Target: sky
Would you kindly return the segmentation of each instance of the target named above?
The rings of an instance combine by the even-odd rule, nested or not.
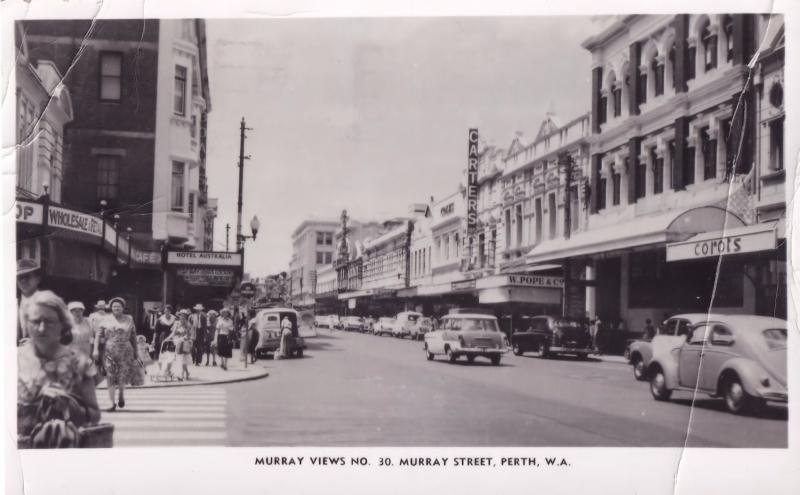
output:
[[[521,130],[523,141],[532,141],[547,110],[553,110],[564,123],[590,109],[590,54],[579,44],[599,28],[589,17],[442,17],[438,18],[284,19],[210,19],[207,25],[211,111],[209,115],[207,168],[210,196],[220,199],[215,229],[215,249],[225,249],[225,224],[231,224],[230,247],[234,248],[238,180],[239,124],[243,116],[251,130],[247,132],[243,195],[243,234],[250,235],[249,220],[256,214],[262,224],[256,241],[246,241],[245,270],[257,277],[289,269],[293,230],[308,216],[335,218],[346,208],[351,218],[377,219],[408,214],[408,205],[446,196],[458,188],[467,159],[467,129],[477,127],[484,142],[505,148]]]

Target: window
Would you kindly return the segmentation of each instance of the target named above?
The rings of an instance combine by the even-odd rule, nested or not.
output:
[[[600,124],[604,124],[607,120],[607,104],[608,106],[607,96],[604,95],[600,97],[599,112],[598,119]]]
[[[327,232],[329,233],[325,233],[325,245],[333,245],[333,233]]]
[[[622,110],[622,92],[621,87],[618,86],[614,88],[612,93],[613,97],[613,113],[615,117],[621,116]]]
[[[712,179],[716,177],[716,162],[717,152],[716,154],[717,143],[716,139],[710,139],[709,128],[706,127],[701,130],[701,140],[702,152],[704,163],[704,180]]]
[[[652,72],[653,70],[654,82],[655,96],[663,95],[664,91],[664,63],[658,63],[656,58],[654,58],[651,64]]]
[[[706,336],[708,332],[708,325],[700,325],[693,330],[691,336],[689,340],[689,344],[694,345],[703,345],[706,340]]]
[[[550,193],[548,197],[549,231],[549,239],[555,239],[557,232],[557,216],[556,197],[554,193]]]
[[[122,54],[117,52],[100,52],[100,101],[119,101],[121,97],[122,63]]]
[[[542,218],[543,214],[542,207],[542,198],[535,198],[535,232],[536,236],[535,240],[538,244],[542,239]]]
[[[516,233],[516,246],[523,246],[523,224],[522,209],[522,205],[517,205],[515,209]]]
[[[734,50],[733,21],[731,16],[726,16],[722,22],[726,40],[726,61],[729,62],[733,61],[734,55]]]
[[[642,104],[646,103],[647,99],[647,73],[640,69],[638,79],[638,103]]]
[[[612,174],[612,205],[615,206],[620,204],[621,175],[616,172]]]
[[[324,262],[324,257],[325,253],[321,252],[316,252],[316,264],[323,264]]]
[[[635,187],[635,198],[637,199],[642,198],[646,196],[646,163],[643,161],[639,161],[636,166],[637,166],[636,180]]]
[[[711,338],[711,343],[712,345],[721,338],[729,338],[733,337],[731,330],[721,325],[715,325],[712,327]],[[726,345],[718,343],[717,345]],[[728,344],[730,346],[730,340]]]
[[[674,43],[670,49],[668,53],[668,59],[672,77],[671,80],[672,88],[675,88],[677,84],[677,76],[678,72],[676,69],[675,60],[676,62],[676,49]]]
[[[695,147],[691,146],[686,148],[686,154],[684,162],[684,172],[683,177],[684,181],[684,185],[689,185],[694,184],[695,180],[694,178],[695,174]]]
[[[696,78],[696,46],[692,46],[688,48],[687,60],[686,75],[687,81]]]
[[[322,232],[317,232],[316,235],[316,244],[319,245],[323,245],[325,240],[325,234]]]
[[[784,123],[784,118],[783,116],[770,123],[770,168],[774,170],[783,170],[784,166],[783,153]]]
[[[675,146],[675,141],[671,139],[668,143],[669,163],[669,173],[668,178],[670,182],[668,183],[672,184],[673,170],[675,166],[675,155],[676,151]],[[675,184],[672,185],[673,189],[675,188]]]
[[[705,70],[709,71],[717,66],[717,36],[710,31],[710,24],[706,24],[705,28],[702,31],[701,37],[704,49],[704,62]]]
[[[187,69],[179,65],[175,65],[174,86],[174,114],[182,116],[185,116],[186,112],[186,95]]]
[[[174,161],[173,160],[172,169],[171,200],[171,207],[172,211],[183,212],[184,208],[184,162]]]
[[[108,156],[102,155],[98,157],[97,194],[97,199],[112,202],[119,198],[119,158],[116,156]]]
[[[598,181],[598,191],[595,192],[598,196],[598,205],[597,207],[598,211],[606,208],[606,197],[607,179],[601,176]]]
[[[506,249],[511,248],[511,210],[506,208],[505,213],[505,239]]]
[[[458,233],[456,233],[454,239],[454,243],[455,255],[456,257],[460,256],[460,238]]]
[[[659,194],[663,192],[663,175],[664,161],[662,157],[658,157],[656,153],[656,149],[654,146],[651,150],[651,159],[653,175],[653,194]]]
[[[570,189],[570,228],[572,232],[578,231],[579,226],[580,209],[579,202],[578,187],[573,185]]]
[[[191,192],[190,192],[188,196],[188,212],[190,216],[190,221],[191,223],[194,215],[194,205],[195,193]]]

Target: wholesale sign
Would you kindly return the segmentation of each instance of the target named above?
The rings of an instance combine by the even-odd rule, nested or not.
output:
[[[98,237],[102,237],[103,228],[101,219],[92,215],[87,214],[54,206],[50,206],[48,210],[48,222],[50,226],[57,227]]]
[[[468,157],[467,180],[467,234],[471,235],[474,231],[477,225],[478,211],[478,137],[479,139],[478,129],[469,129],[468,140]]]

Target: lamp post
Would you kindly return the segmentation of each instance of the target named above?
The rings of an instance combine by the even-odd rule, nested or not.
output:
[[[118,230],[120,217],[118,214],[115,214],[113,218],[114,218],[115,241],[115,262],[118,262],[119,256],[119,228]]]
[[[260,222],[256,215],[254,215],[250,222],[250,226],[252,235],[248,236],[237,233],[237,249],[244,259],[244,249],[245,241],[249,239],[255,241],[257,237],[257,234],[260,228]],[[249,328],[246,328],[243,336],[241,342],[242,353],[244,357],[245,367],[246,369],[248,362],[248,334]],[[238,321],[234,324],[238,325]]]
[[[131,263],[131,258],[132,246],[131,242],[132,234],[132,228],[127,226],[126,230],[127,234],[126,239],[127,237],[128,247],[128,264],[130,267]]]

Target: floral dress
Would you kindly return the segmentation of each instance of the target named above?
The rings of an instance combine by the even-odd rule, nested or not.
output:
[[[66,392],[77,395],[84,380],[93,378],[97,372],[93,362],[87,355],[72,347],[66,347],[53,358],[49,360],[41,359],[36,355],[33,344],[29,342],[18,348],[18,434],[25,435],[29,434],[37,422],[35,404],[43,389],[49,387],[59,388]],[[79,423],[75,426],[84,426]]]
[[[121,322],[112,315],[101,322],[103,336],[106,343],[104,362],[107,374],[108,386],[129,385],[137,386],[144,384],[143,375],[139,370],[140,366],[136,359],[136,353],[131,341],[135,334],[135,327],[131,315],[123,315]]]

